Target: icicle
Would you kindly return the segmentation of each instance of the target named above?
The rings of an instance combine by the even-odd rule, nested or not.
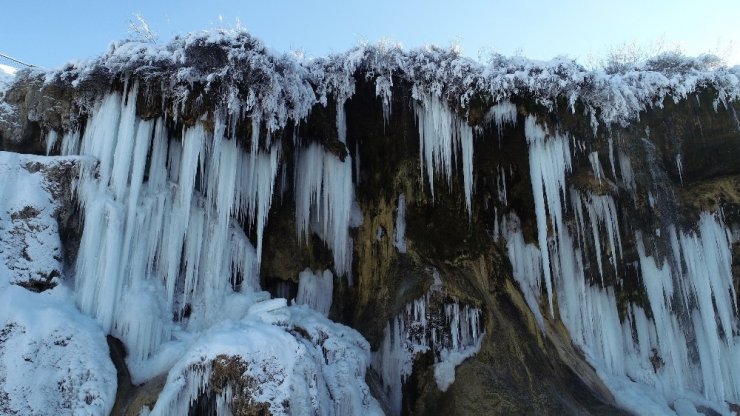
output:
[[[499,166],[497,168],[497,194],[499,202],[505,205],[508,205],[507,192],[506,171],[503,167]]]
[[[540,329],[544,331],[544,322],[539,305],[539,297],[541,292],[542,270],[542,265],[540,251],[536,245],[532,244],[526,244],[522,233],[519,218],[512,213],[506,221],[506,236],[508,256],[513,268],[513,277],[519,284],[526,301],[534,316]]]
[[[51,130],[47,133],[46,140],[46,156],[50,155],[51,151],[58,140],[59,136],[57,132],[55,130]]]
[[[619,150],[618,157],[621,175],[623,184],[626,189],[634,194],[636,187],[631,161],[627,155]]]
[[[676,164],[680,180],[681,184],[682,186],[683,184],[683,179],[682,175],[683,171],[682,160],[681,154],[677,154],[676,157]]]
[[[60,154],[64,156],[71,155],[76,155],[80,153],[79,149],[80,143],[80,134],[78,130],[76,130],[69,132],[65,133],[62,139]]]
[[[299,282],[298,293],[296,299],[296,304],[304,304],[309,306],[325,316],[328,316],[332,304],[333,284],[333,275],[328,269],[314,274],[311,270],[307,268],[299,274]]]
[[[421,101],[415,103],[415,112],[418,120],[420,143],[420,165],[422,179],[426,169],[427,179],[434,199],[434,173],[444,173],[448,184],[451,185],[453,168],[456,162],[456,154],[460,146],[462,150],[464,190],[468,212],[472,217],[473,167],[473,134],[472,129],[464,120],[459,120],[443,101],[428,93],[415,91]]]
[[[615,158],[614,151],[614,146],[612,137],[610,136],[608,140],[609,156],[610,165],[611,169],[612,177],[616,182]]]
[[[407,248],[406,243],[405,237],[406,223],[405,219],[406,205],[406,199],[404,193],[399,194],[394,233],[394,245],[397,249],[399,253],[406,253]]]
[[[488,111],[485,118],[485,123],[495,123],[499,138],[501,138],[504,125],[512,125],[516,124],[517,112],[517,107],[509,101],[502,101],[492,106]]]
[[[589,154],[588,157],[591,164],[594,175],[600,183],[603,175],[603,170],[598,156],[598,152],[594,151]]]
[[[126,100],[122,105],[121,115],[113,158],[113,167],[110,174],[111,186],[116,200],[121,201],[124,196],[128,186],[128,182],[138,121],[136,117],[136,99],[138,88],[138,83],[136,83],[127,96]]]
[[[347,132],[346,117],[344,105],[346,100],[344,99],[338,99],[337,102],[336,117],[336,121],[338,136],[338,140],[342,143],[346,145],[346,136]]]
[[[296,226],[299,237],[306,238],[310,230],[317,233],[327,244],[333,252],[335,270],[338,276],[350,276],[352,260],[352,241],[349,234],[354,203],[354,190],[352,182],[352,169],[350,156],[343,162],[334,155],[324,151],[318,144],[313,144],[301,151],[297,161],[295,194],[296,206]]]
[[[383,340],[378,351],[374,352],[371,366],[380,374],[393,415],[401,414],[403,396],[402,387],[412,372],[414,357],[419,353],[431,350],[435,353],[434,373],[438,388],[444,392],[455,380],[455,367],[479,351],[484,334],[482,326],[480,309],[465,305],[461,306],[458,302],[445,303],[440,310],[429,310],[430,301],[433,296],[444,296],[440,289],[439,276],[435,269],[434,276],[435,282],[425,296],[408,303],[397,316],[390,320],[383,333]]]
[[[537,124],[534,116],[529,116],[525,123],[525,133],[529,146],[530,171],[535,205],[539,243],[551,316],[554,316],[552,280],[550,268],[550,259],[548,247],[548,232],[546,208],[555,227],[556,236],[563,229],[563,206],[561,198],[565,195],[565,174],[571,170],[571,158],[568,140],[559,135],[549,137],[544,129]]]
[[[384,124],[384,128],[389,123],[392,111],[392,89],[393,83],[391,73],[387,76],[378,76],[375,83],[376,85],[376,97],[381,98],[383,116]]]
[[[459,130],[460,140],[462,149],[463,171],[464,190],[465,196],[466,206],[469,216],[469,221],[472,221],[472,203],[473,181],[473,134],[472,129],[468,126],[461,126]]]

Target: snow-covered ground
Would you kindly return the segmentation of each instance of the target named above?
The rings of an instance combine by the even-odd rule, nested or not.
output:
[[[37,414],[81,414],[100,415],[107,414],[113,406],[116,390],[116,371],[111,361],[104,333],[93,319],[80,313],[74,305],[74,294],[61,283],[60,245],[57,223],[54,216],[57,202],[52,196],[53,183],[47,180],[39,166],[51,169],[58,165],[72,162],[75,158],[51,158],[0,152],[0,259],[0,414],[18,415]],[[47,280],[53,272],[50,282],[56,287],[40,293],[36,293],[12,283],[25,283],[34,279]]]

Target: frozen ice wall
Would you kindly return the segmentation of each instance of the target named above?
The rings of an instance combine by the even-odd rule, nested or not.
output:
[[[640,232],[621,225],[616,202],[610,195],[589,194],[568,186],[568,175],[571,169],[570,139],[558,133],[551,133],[533,118],[527,118],[525,127],[529,148],[532,188],[534,197],[539,246],[523,243],[517,217],[504,218],[508,249],[515,279],[519,282],[527,302],[541,326],[540,281],[545,283],[550,315],[555,316],[553,299],[557,299],[558,316],[566,325],[574,342],[581,348],[614,394],[620,406],[638,413],[672,414],[680,408],[706,406],[724,414],[729,411],[725,402],[738,402],[738,365],[737,304],[732,279],[731,232],[723,223],[721,213],[701,213],[697,230],[682,231],[674,224],[663,230],[671,248],[667,256],[657,256],[658,246],[646,246]],[[633,231],[639,256],[639,273],[648,302],[647,311],[633,300],[628,301],[626,312],[620,314],[614,286],[621,284],[623,230]],[[636,189],[629,159],[619,151],[623,187],[630,192]],[[594,177],[599,181],[606,180],[596,152],[588,154]],[[607,272],[618,279],[604,280]],[[565,221],[569,214],[575,221]]]
[[[79,146],[81,154],[95,157],[100,164],[83,172],[77,184],[78,194],[85,213],[85,223],[77,261],[76,290],[81,310],[98,318],[106,331],[111,331],[135,347],[132,361],[147,359],[161,342],[169,338],[172,310],[193,312],[187,320],[190,327],[206,326],[220,314],[226,296],[231,293],[247,293],[258,290],[257,277],[262,237],[278,167],[278,148],[265,152],[242,149],[235,140],[224,137],[224,124],[216,121],[214,131],[207,131],[201,123],[183,130],[181,139],[170,139],[162,120],[140,120],[135,114],[136,84],[125,95],[114,93],[105,96],[95,109],[87,124]],[[256,249],[242,230],[240,219],[256,229]],[[124,296],[137,292],[140,296]]]

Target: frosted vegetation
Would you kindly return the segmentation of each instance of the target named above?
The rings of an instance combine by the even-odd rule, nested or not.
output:
[[[245,32],[217,32],[188,35],[165,45],[134,42],[116,43],[102,57],[49,72],[21,71],[19,78],[43,77],[45,83],[74,88],[79,112],[87,117],[63,121],[64,132],[47,131],[47,150],[58,149],[62,158],[41,159],[45,165],[73,159],[81,163],[74,190],[85,216],[77,263],[49,294],[21,294],[9,283],[62,267],[52,262],[59,247],[48,212],[31,224],[42,232],[0,240],[0,285],[7,302],[0,302],[0,333],[12,343],[36,345],[46,361],[19,369],[0,362],[0,384],[7,393],[24,399],[32,388],[18,381],[19,372],[49,369],[58,377],[57,361],[70,358],[38,340],[73,331],[81,333],[76,350],[93,369],[78,363],[64,364],[75,401],[82,397],[91,411],[112,409],[116,379],[102,335],[119,337],[130,351],[126,361],[135,384],[167,373],[167,382],[153,414],[182,414],[209,386],[221,356],[240,357],[246,380],[267,380],[250,394],[274,414],[376,414],[382,411],[364,381],[369,365],[380,375],[391,413],[401,413],[401,392],[416,353],[433,352],[436,386],[444,392],[455,381],[455,366],[479,351],[483,337],[482,310],[453,301],[441,302],[439,275],[428,294],[412,302],[387,324],[380,350],[375,353],[357,331],[329,321],[335,281],[353,283],[351,229],[362,224],[362,216],[355,194],[358,160],[346,154],[342,157],[294,131],[294,177],[287,179],[279,134],[306,119],[315,105],[335,105],[338,143],[348,142],[344,104],[354,93],[357,73],[373,81],[386,123],[393,118],[392,88],[400,79],[411,84],[419,136],[420,187],[433,198],[441,178],[452,191],[461,186],[469,219],[473,216],[476,131],[492,124],[498,131],[522,122],[527,143],[536,225],[536,244],[525,242],[520,220],[513,211],[495,218],[495,237],[505,238],[514,276],[541,330],[557,317],[623,407],[642,413],[666,414],[701,405],[728,414],[727,401],[740,403],[740,351],[730,246],[733,239],[720,213],[702,212],[696,231],[665,225],[672,253],[662,259],[638,232],[619,225],[616,201],[609,195],[596,195],[572,187],[569,179],[575,153],[584,149],[566,132],[555,131],[533,115],[521,119],[510,98],[526,96],[549,111],[563,106],[588,115],[594,134],[636,120],[644,109],[661,106],[665,99],[680,100],[701,87],[717,90],[716,108],[740,97],[739,71],[718,66],[712,57],[687,58],[670,53],[608,70],[588,70],[569,59],[540,62],[494,55],[483,65],[452,50],[431,47],[408,51],[393,45],[364,45],[327,58],[307,59],[273,53]],[[315,233],[332,252],[332,270],[301,272],[297,299],[271,298],[259,285],[265,227],[281,181],[294,180],[296,234],[303,241]],[[9,212],[31,206],[40,211],[52,209],[40,178],[23,172],[14,158],[0,152],[0,167],[15,185],[0,184],[0,225],[14,224]],[[614,288],[603,277],[619,271],[624,231],[638,242],[640,271],[648,305],[628,304],[627,313],[620,316]],[[631,192],[637,187],[629,156],[610,140],[608,170],[594,151],[587,156],[594,177]],[[141,118],[137,110],[141,89],[157,85],[168,117]],[[23,330],[33,318],[32,302],[47,302],[61,314],[38,332]],[[399,195],[393,242],[399,253],[406,253],[406,196]],[[496,188],[498,201],[506,207],[510,168],[499,165]],[[217,410],[227,414],[239,392],[230,387],[217,392]],[[26,244],[37,258],[32,267],[14,263],[17,244]],[[477,123],[471,120],[471,102],[486,102],[489,109]],[[13,186],[27,186],[34,201],[13,201]],[[22,399],[8,406],[30,411],[48,404]],[[167,128],[167,121],[189,119],[178,133]],[[239,136],[237,125],[249,121],[250,137]],[[596,267],[587,267],[589,249],[595,253]],[[59,404],[72,398],[44,397]]]
[[[39,74],[49,82],[61,82],[85,89],[84,85],[109,81],[124,74],[144,80],[161,79],[164,96],[177,104],[186,104],[190,89],[196,82],[220,100],[215,104],[232,117],[255,116],[272,132],[285,126],[289,119],[296,121],[306,117],[315,103],[326,104],[333,97],[340,107],[355,92],[354,75],[359,71],[374,81],[386,118],[392,114],[391,101],[394,79],[408,80],[426,94],[449,101],[453,108],[465,112],[472,100],[481,97],[493,103],[504,103],[512,96],[529,96],[550,110],[561,105],[575,111],[578,100],[584,105],[583,111],[591,117],[596,129],[601,122],[606,127],[615,123],[623,125],[638,118],[641,111],[662,104],[664,98],[679,100],[701,87],[714,87],[721,102],[739,97],[738,67],[726,69],[715,55],[688,58],[673,50],[639,60],[616,59],[604,69],[589,70],[571,59],[559,58],[549,61],[538,61],[492,54],[484,64],[465,57],[456,50],[431,46],[407,51],[395,44],[360,45],[344,53],[311,59],[269,51],[262,43],[245,32],[222,30],[189,34],[166,44],[127,41],[112,44],[108,52],[97,59],[70,64],[59,70]]]

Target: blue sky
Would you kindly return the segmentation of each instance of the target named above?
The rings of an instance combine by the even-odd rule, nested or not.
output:
[[[549,59],[558,55],[567,55],[587,64],[610,48],[632,42],[642,45],[680,44],[685,52],[692,55],[707,51],[723,53],[731,64],[740,64],[740,0],[578,0],[544,1],[518,0],[464,1],[415,0],[337,1],[333,0],[293,1],[281,0],[145,1],[53,1],[25,0],[0,3],[0,51],[39,66],[55,67],[71,60],[92,57],[105,51],[110,41],[127,37],[129,21],[134,20],[133,13],[141,13],[163,42],[177,34],[221,27],[234,27],[238,18],[244,27],[272,48],[281,51],[300,49],[313,56],[342,51],[361,41],[374,42],[383,39],[399,42],[408,48],[432,43],[440,45],[460,44],[467,56],[478,57],[479,51],[493,50],[507,55],[520,54],[536,59]]]

